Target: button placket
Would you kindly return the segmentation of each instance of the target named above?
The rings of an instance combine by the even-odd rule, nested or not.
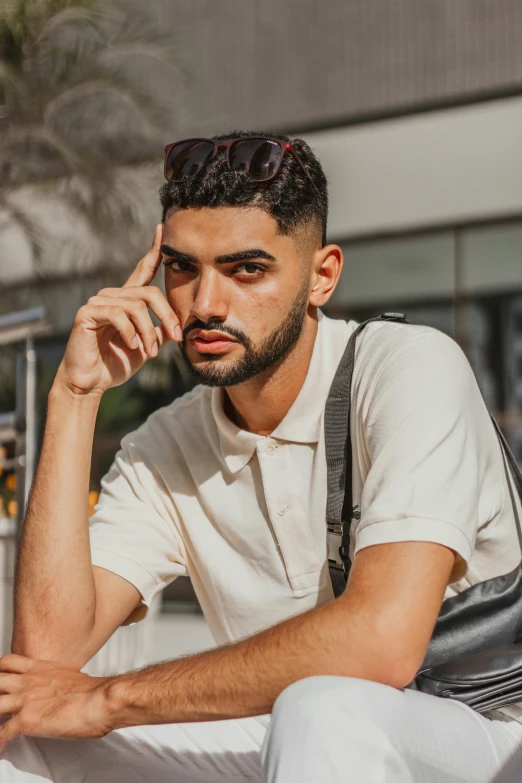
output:
[[[288,447],[270,442],[260,442],[257,447],[258,456],[267,508],[272,526],[286,570],[289,581],[294,591],[306,589],[317,585],[317,575],[320,571],[321,565],[316,553],[314,541],[309,527],[309,523],[301,509],[293,473],[295,466]]]

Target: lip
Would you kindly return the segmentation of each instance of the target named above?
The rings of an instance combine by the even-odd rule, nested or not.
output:
[[[196,340],[194,339],[200,338],[206,341],[212,341],[217,340],[221,341],[236,342],[234,338],[228,336],[222,332],[217,330],[210,330],[194,329],[190,334],[190,339]]]
[[[197,329],[189,336],[199,353],[216,354],[224,351],[238,341],[229,337],[218,331],[207,331]]]

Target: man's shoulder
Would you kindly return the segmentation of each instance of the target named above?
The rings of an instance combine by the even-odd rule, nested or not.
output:
[[[458,356],[466,361],[464,353],[456,341],[446,333],[434,327],[426,325],[413,323],[407,324],[389,321],[375,321],[368,324],[357,338],[356,356],[359,361],[368,361],[371,357],[380,364],[384,361],[391,363],[397,358],[426,351],[433,355]]]
[[[462,353],[460,348],[454,339],[441,330],[431,326],[413,322],[407,324],[399,322],[386,320],[374,321],[369,322],[357,336],[356,355],[360,358],[370,353],[376,353],[382,356],[388,356],[391,349],[396,347],[406,351],[414,350],[419,341],[430,346],[430,350],[450,351],[454,349]],[[352,319],[347,320],[338,318],[327,317],[323,313],[322,324],[323,332],[329,341],[337,339],[347,343],[349,339],[362,322]]]
[[[387,394],[388,386],[398,383],[405,386],[405,394],[424,388],[430,377],[433,382],[432,394],[436,392],[441,384],[451,380],[450,385],[456,393],[458,388],[468,388],[476,383],[473,371],[463,350],[451,336],[434,327],[415,323],[407,324],[384,321],[376,321],[368,324],[357,338],[353,383],[353,388],[358,398],[368,400],[382,393]]]
[[[420,324],[404,324],[393,322],[374,322],[367,325],[358,338],[353,384],[359,398],[368,401],[382,395],[386,397],[399,389],[405,405],[414,402],[414,397],[420,395],[427,400],[441,395],[445,388],[455,402],[478,389],[473,370],[463,350],[453,338],[437,328]]]

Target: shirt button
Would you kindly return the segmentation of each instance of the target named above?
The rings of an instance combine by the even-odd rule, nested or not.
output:
[[[277,512],[279,516],[284,516],[290,508],[290,506],[288,505],[282,505],[278,507]]]
[[[266,450],[267,453],[271,455],[277,451],[278,447],[278,445],[276,444],[274,445],[269,445]]]

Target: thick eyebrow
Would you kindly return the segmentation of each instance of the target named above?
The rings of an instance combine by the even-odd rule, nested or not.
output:
[[[251,249],[249,250],[239,251],[235,253],[218,256],[215,260],[216,264],[227,264],[242,261],[246,261],[261,258],[272,262],[276,262],[276,258],[266,251],[261,249]],[[197,259],[190,255],[177,250],[168,245],[163,244],[160,248],[161,253],[171,259],[184,262],[193,263],[197,263]]]
[[[276,258],[266,251],[259,249],[250,249],[252,250],[239,251],[235,253],[219,256],[215,259],[217,264],[227,264],[239,261],[244,261],[261,258],[270,261],[275,262]]]
[[[180,261],[191,263],[196,263],[197,259],[192,256],[188,254],[183,253],[175,249],[168,245],[162,244],[160,248],[161,253],[166,256],[175,260]]]

